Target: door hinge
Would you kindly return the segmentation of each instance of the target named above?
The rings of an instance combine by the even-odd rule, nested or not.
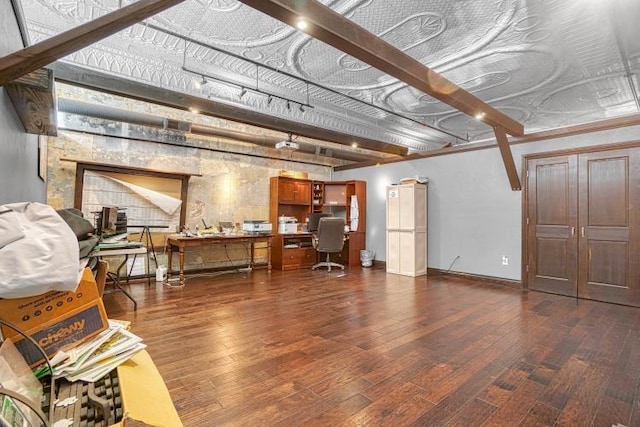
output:
[[[530,223],[530,221],[528,217],[526,219],[526,224],[529,225]]]
[[[526,272],[529,272],[529,265],[526,265]]]
[[[526,176],[528,179],[529,175],[529,170],[527,170],[526,172]]]

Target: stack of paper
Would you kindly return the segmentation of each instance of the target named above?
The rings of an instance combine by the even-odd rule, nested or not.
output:
[[[90,340],[74,348],[67,351],[68,359],[63,363],[54,367],[54,375],[58,377],[62,376],[71,381],[83,380],[89,382],[95,382],[139,351],[146,347],[141,338],[126,330],[122,324],[110,321],[109,328]]]

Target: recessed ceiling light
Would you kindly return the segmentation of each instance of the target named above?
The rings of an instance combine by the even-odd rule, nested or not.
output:
[[[196,114],[199,113],[199,110],[195,108],[191,107],[190,109],[189,107],[189,111]]]
[[[307,21],[303,18],[300,18],[296,23],[296,27],[301,30],[305,30],[308,26],[308,25]]]
[[[357,148],[358,146],[359,145],[355,142],[354,142],[350,145],[354,148]]]
[[[475,117],[477,120],[481,120],[485,117],[485,113],[483,112],[481,112],[477,114],[476,113]]]

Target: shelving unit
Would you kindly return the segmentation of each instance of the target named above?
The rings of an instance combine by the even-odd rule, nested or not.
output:
[[[324,203],[324,182],[314,181],[312,185],[313,191],[313,196],[312,203],[314,212],[322,212],[323,207]]]
[[[340,254],[336,254],[336,261],[351,266],[360,266],[359,251],[365,248],[366,210],[366,181],[312,181],[279,176],[270,178],[270,221],[277,232],[278,218],[284,215],[294,217],[301,223],[305,223],[308,213],[315,212],[324,212],[345,219],[346,224],[350,229],[344,251]],[[314,264],[317,258],[315,250],[312,246],[310,233],[291,233],[289,234],[276,234],[273,239],[272,254],[272,260],[273,268],[283,270],[308,267]],[[358,203],[358,210],[354,211],[351,203],[352,196],[356,196]],[[353,221],[354,216],[358,218],[357,223]]]

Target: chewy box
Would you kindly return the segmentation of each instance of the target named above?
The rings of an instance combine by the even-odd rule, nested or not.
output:
[[[76,291],[62,292],[54,291],[32,297],[9,299],[0,299],[0,318],[11,323],[33,338],[44,350],[48,357],[52,356],[59,350],[63,350],[74,346],[106,329],[108,325],[106,313],[101,299],[98,294],[96,283],[90,269],[86,268]],[[2,326],[3,337],[13,338],[16,346],[27,362],[32,367],[44,361],[40,352],[26,339],[10,328]]]

